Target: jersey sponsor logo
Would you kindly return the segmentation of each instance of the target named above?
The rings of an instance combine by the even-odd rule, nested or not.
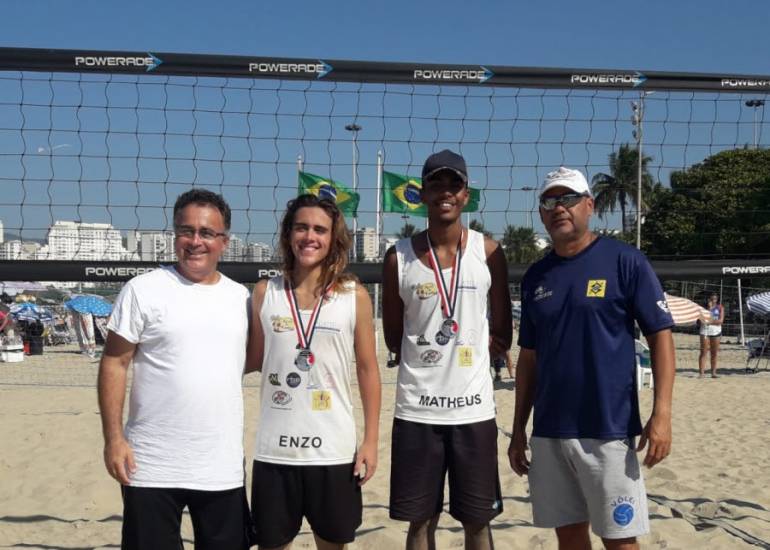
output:
[[[297,372],[292,372],[287,375],[286,380],[287,385],[292,388],[298,387],[301,382],[301,377]]]
[[[602,279],[598,280],[589,280],[587,286],[586,296],[593,298],[604,298],[606,290],[606,280]]]
[[[317,324],[315,328],[316,331],[328,332],[339,333],[341,332],[340,328],[337,327],[333,325],[325,324],[326,325]]]
[[[630,524],[634,517],[635,513],[634,507],[635,503],[634,498],[630,496],[621,496],[611,500],[610,505],[613,510],[613,521],[619,526],[624,527]]]
[[[419,399],[419,405],[427,407],[446,408],[446,409],[459,408],[475,405],[480,405],[482,402],[480,394],[476,394],[472,395],[456,397],[438,396],[421,395]]]
[[[279,437],[279,447],[290,448],[301,448],[306,449],[313,448],[318,449],[323,445],[322,438],[315,436],[290,436],[281,434]]]
[[[430,342],[425,338],[424,334],[420,334],[418,337],[416,344],[418,346],[425,346],[430,345]]]
[[[479,290],[477,286],[471,282],[464,282],[466,283],[461,282],[458,286],[458,291],[466,292],[470,291],[474,291]]]
[[[277,390],[272,395],[272,400],[273,404],[281,406],[285,406],[289,404],[292,400],[291,396],[286,392],[281,390]]]
[[[553,295],[553,291],[548,289],[542,285],[540,285],[535,289],[533,299],[536,302],[540,301],[549,297]]]
[[[438,363],[443,357],[443,355],[440,351],[433,349],[429,349],[424,351],[420,354],[420,359],[423,363],[432,364]]]
[[[272,385],[276,386],[280,386],[281,384],[278,378],[278,374],[276,373],[270,373],[268,377],[269,383]]]
[[[283,317],[281,316],[275,315],[270,317],[273,331],[278,333],[283,332],[293,331],[295,327],[292,317],[288,316]]]
[[[663,311],[668,314],[670,314],[670,310],[666,300],[665,299],[663,300],[659,300],[656,302],[658,307]]]
[[[312,393],[312,411],[325,411],[331,409],[331,392],[324,390],[314,390]]]
[[[461,346],[457,348],[458,354],[458,365],[461,367],[473,367],[473,348],[466,346]]]
[[[420,284],[414,285],[415,293],[420,300],[424,300],[432,297],[437,295],[438,291],[435,282],[427,282]]]

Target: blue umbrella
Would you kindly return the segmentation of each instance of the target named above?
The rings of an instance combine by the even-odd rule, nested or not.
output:
[[[80,295],[64,303],[67,308],[82,314],[91,314],[97,317],[104,317],[109,316],[112,310],[112,304],[99,297],[90,295]]]
[[[9,315],[16,321],[31,321],[29,322],[40,321],[45,323],[49,323],[53,322],[53,316],[50,311],[31,302],[21,302],[23,303],[13,304],[10,308]]]
[[[770,292],[766,292],[758,294],[749,297],[746,302],[748,310],[759,316],[770,316]]]

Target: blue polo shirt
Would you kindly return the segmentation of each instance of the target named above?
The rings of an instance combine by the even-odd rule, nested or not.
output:
[[[674,325],[660,284],[645,256],[635,248],[611,238],[599,237],[584,250],[571,258],[563,258],[552,252],[527,270],[521,284],[522,312],[518,345],[536,352],[536,383],[533,436],[553,438],[586,438],[613,439],[630,437],[641,433],[635,370],[634,323],[635,319],[646,336]]]

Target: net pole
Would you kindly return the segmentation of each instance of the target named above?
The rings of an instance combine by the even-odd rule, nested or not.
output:
[[[738,302],[739,307],[740,329],[740,342],[742,346],[745,345],[744,322],[743,316],[742,297],[741,279],[740,278],[737,280]]]
[[[375,234],[375,251],[377,259],[380,260],[380,247],[381,225],[382,218],[381,209],[381,192],[383,164],[383,155],[382,151],[377,151],[376,198],[376,211]],[[379,353],[379,326],[377,322],[379,307],[379,284],[374,283],[374,307],[375,329],[375,348],[377,353]]]

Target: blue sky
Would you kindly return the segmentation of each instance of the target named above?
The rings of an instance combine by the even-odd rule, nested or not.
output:
[[[393,1],[377,4],[358,1],[316,2],[221,2],[185,1],[145,2],[5,0],[0,28],[0,47],[19,47],[201,53],[310,58],[580,68],[600,68],[770,75],[770,37],[765,29],[770,18],[770,3],[757,1],[592,2],[527,2]],[[528,171],[510,170],[507,176],[492,168],[471,171],[479,186],[487,189],[485,223],[497,232],[505,223],[527,224],[534,194],[505,192],[503,188],[535,186],[549,168],[560,162],[571,162],[591,172],[619,142],[631,141],[628,100],[588,106],[570,99],[572,112],[594,107],[616,121],[601,142],[594,151],[564,142],[580,141],[581,129],[569,138],[564,127],[560,143],[518,152],[513,161],[533,165]],[[650,152],[657,159],[654,173],[664,184],[670,170],[697,162],[718,147],[744,144],[751,139],[751,112],[741,108],[742,98],[718,108],[707,98],[685,111],[667,97],[653,95],[648,102]],[[111,188],[82,184],[78,190],[65,184],[50,186],[59,175],[46,175],[45,169],[72,176],[72,155],[87,152],[88,143],[54,150],[55,158],[27,159],[25,173],[34,179],[23,190],[27,197],[80,193],[84,206],[91,195],[111,208],[28,208],[22,225],[44,227],[50,220],[80,216],[85,221],[111,221],[122,229],[165,225],[151,196],[159,190],[151,185],[142,191],[148,214],[136,213],[136,193],[118,181],[132,179],[131,167],[116,158],[110,166]],[[328,139],[317,152],[312,142],[300,144],[311,170],[350,183],[350,152],[343,111],[334,111],[335,128],[325,134],[309,120],[302,124]],[[360,136],[363,224],[371,226],[374,196],[371,172],[376,152],[383,143],[373,124],[364,120]],[[272,209],[279,211],[292,185],[291,163],[297,152],[296,143],[279,151],[281,161],[266,167],[287,187],[271,193]],[[417,174],[427,148],[418,144],[401,147],[391,144],[390,158],[398,171]],[[244,211],[236,215],[235,230],[248,234],[250,240],[264,240],[274,226]],[[25,148],[56,147],[73,140],[65,133],[33,136]],[[468,145],[469,162],[495,164],[495,150],[479,152]],[[230,189],[229,199],[239,204],[259,202],[261,196]],[[218,165],[206,162],[194,166],[196,177],[207,177]],[[402,221],[391,215],[386,223],[386,233],[395,230]],[[280,121],[285,129],[296,117],[289,108]],[[426,137],[440,145],[455,140],[439,134]],[[470,128],[468,133],[494,134],[495,128]],[[0,219],[14,218],[7,205],[0,208]],[[565,98],[553,98],[556,119]],[[686,146],[667,145],[664,152],[663,140],[678,140]],[[709,120],[725,121],[725,128],[709,126]],[[114,142],[112,152],[119,150],[130,145]],[[655,124],[656,120],[674,120],[674,125]],[[218,144],[212,146],[212,159],[218,156]],[[399,140],[399,128],[387,140]],[[232,177],[241,177],[235,162]],[[180,168],[184,181],[190,167]],[[707,139],[698,128],[711,131]],[[264,173],[251,174],[261,182]],[[122,124],[117,114],[112,125]],[[526,126],[515,131],[528,133]],[[99,178],[101,167],[93,168]]]

